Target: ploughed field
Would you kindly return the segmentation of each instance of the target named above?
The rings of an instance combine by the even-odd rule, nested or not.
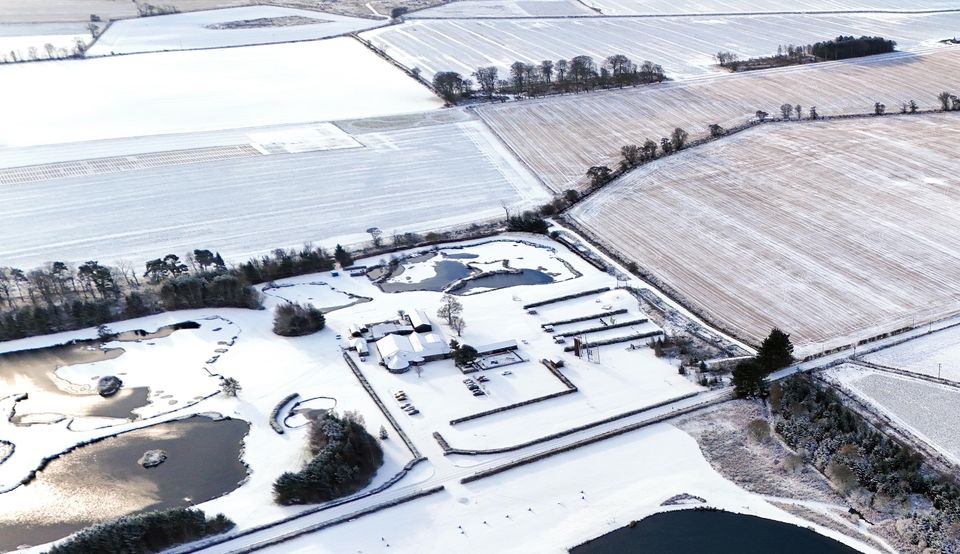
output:
[[[666,83],[616,91],[570,95],[486,106],[476,110],[491,127],[548,186],[558,191],[585,185],[585,170],[597,164],[618,165],[620,147],[626,144],[641,144],[648,138],[658,142],[676,127],[687,129],[692,140],[708,135],[709,125],[715,123],[728,127],[748,122],[759,109],[778,117],[781,104],[801,104],[805,118],[810,106],[816,106],[820,115],[872,112],[875,101],[883,102],[893,112],[903,103],[913,99],[924,109],[938,108],[937,94],[944,90],[960,91],[960,50],[952,47],[915,54],[897,54],[721,76],[686,82]]]
[[[611,55],[622,53],[638,64],[647,59],[663,66],[668,78],[679,79],[725,72],[717,64],[715,56],[718,51],[730,51],[742,59],[776,54],[779,45],[812,43],[845,34],[875,35],[896,41],[899,50],[913,50],[953,36],[960,25],[960,12],[934,14],[782,15],[678,17],[653,17],[510,19],[472,19],[416,20],[363,33],[365,37],[405,66],[419,68],[428,79],[439,71],[454,71],[468,76],[480,66],[497,65],[501,78],[509,78],[509,66],[516,61],[538,65],[544,60],[569,59],[578,55],[591,55],[598,64]],[[460,3],[447,5],[453,9]]]
[[[602,189],[570,212],[573,219],[626,258],[635,261],[656,280],[718,324],[757,344],[775,325],[787,331],[801,355],[956,312],[960,283],[960,193],[957,189],[957,142],[960,120],[955,113],[809,123],[783,123],[759,128],[641,167]]]

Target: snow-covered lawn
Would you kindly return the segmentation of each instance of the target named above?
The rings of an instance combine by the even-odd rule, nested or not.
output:
[[[865,361],[918,373],[960,382],[960,326],[940,331],[862,356]]]
[[[654,513],[671,509],[660,505],[670,497],[684,493],[703,497],[710,506],[782,521],[806,527],[813,525],[785,512],[721,477],[703,458],[697,443],[687,434],[665,423],[583,448],[466,485],[451,482],[443,492],[265,549],[271,554],[364,552],[445,553],[449,552],[560,553],[573,546]],[[833,531],[814,525],[817,531],[868,553],[875,550]]]
[[[658,359],[646,345],[647,340],[633,341],[643,347],[628,351],[629,342],[599,348],[599,364],[563,351],[565,345],[555,344],[551,333],[543,332],[542,323],[626,307],[630,313],[615,315],[617,321],[644,318],[636,300],[624,289],[538,308],[538,315],[528,315],[521,305],[605,286],[614,287],[617,282],[557,244],[541,239],[527,239],[556,247],[558,255],[583,276],[557,283],[512,287],[459,298],[468,327],[459,338],[445,324],[439,325],[445,336],[476,346],[512,339],[518,341],[520,355],[530,361],[504,368],[513,374],[504,376],[501,369],[487,369],[489,396],[473,397],[461,381],[465,378],[448,362],[428,362],[419,377],[413,372],[395,376],[378,365],[373,355],[362,366],[366,376],[383,397],[390,398],[398,390],[404,390],[421,413],[411,419],[394,404],[397,417],[411,421],[408,431],[430,442],[432,431],[440,431],[453,447],[482,449],[509,446],[705,389],[678,374],[676,360]],[[437,326],[441,322],[435,317],[441,293],[420,291],[388,294],[373,291],[374,301],[330,314],[329,323],[345,332],[350,323],[374,322],[392,318],[398,309],[423,309]],[[565,362],[562,372],[580,389],[575,393],[452,426],[448,420],[566,389],[540,362],[541,358]],[[597,334],[604,338],[656,330],[656,326],[649,323]],[[575,330],[601,325],[597,320],[569,325],[561,330]],[[522,253],[528,261],[537,250],[527,247]],[[493,243],[476,248],[478,252],[495,247]],[[457,253],[471,253],[474,249],[465,247]]]
[[[468,76],[480,66],[495,65],[503,78],[509,78],[509,66],[516,61],[538,65],[543,60],[569,59],[578,55],[590,55],[599,66],[610,55],[623,54],[638,64],[646,60],[662,65],[668,77],[678,79],[725,73],[717,65],[715,56],[719,50],[733,52],[742,59],[776,54],[779,45],[813,43],[843,34],[880,36],[897,41],[897,49],[907,51],[934,45],[941,39],[953,37],[960,23],[960,12],[916,15],[779,15],[716,17],[633,18],[414,20],[404,24],[365,32],[364,36],[405,66],[419,69],[429,76],[441,71],[455,71]],[[456,2],[444,8],[455,9],[460,3]]]
[[[775,326],[790,333],[800,355],[818,353],[823,349],[956,313],[959,270],[954,262],[960,243],[956,231],[960,206],[951,186],[956,182],[955,142],[952,138],[960,128],[960,119],[944,114],[921,116],[764,126],[646,165],[608,186],[569,212],[580,224],[728,328],[757,343]]]
[[[393,232],[420,232],[503,216],[502,201],[514,212],[545,202],[548,194],[478,120],[463,116],[438,125],[418,116],[402,120],[397,127],[380,127],[394,120],[367,120],[340,125],[363,147],[296,154],[256,155],[240,158],[0,186],[0,217],[7,223],[0,233],[0,263],[28,268],[53,260],[132,260],[139,267],[143,261],[174,252],[181,256],[195,248],[209,248],[236,262],[283,247],[298,247],[309,241],[331,247],[370,239],[364,230],[377,225],[388,239]],[[177,207],[164,217],[155,217],[157,206]],[[234,140],[251,142],[250,136],[238,135]]]
[[[636,301],[623,288],[558,304],[527,314],[522,304],[615,284],[614,280],[549,239],[521,234],[497,237],[532,242],[542,247],[511,247],[509,242],[489,243],[489,239],[462,242],[463,249],[443,248],[459,254],[478,253],[478,259],[519,257],[539,265],[553,255],[582,276],[550,284],[521,286],[461,297],[467,327],[461,340],[475,346],[514,338],[527,362],[509,366],[512,376],[488,369],[487,397],[472,397],[451,361],[428,362],[421,373],[391,374],[369,358],[359,366],[379,396],[427,460],[385,495],[397,495],[428,483],[446,483],[448,492],[383,513],[393,521],[419,520],[421,524],[394,534],[395,525],[381,526],[381,515],[362,519],[378,525],[348,523],[321,547],[340,552],[345,540],[356,548],[379,544],[381,535],[402,551],[449,550],[451,545],[483,549],[556,551],[656,511],[663,500],[683,492],[705,497],[714,505],[793,522],[799,522],[718,477],[703,460],[693,439],[669,426],[657,426],[464,487],[457,480],[484,465],[507,462],[514,454],[486,457],[444,456],[432,433],[439,430],[456,448],[493,448],[511,445],[701,389],[677,373],[674,361],[657,359],[647,347],[628,352],[625,344],[601,348],[598,364],[563,353],[540,325],[553,320],[624,308],[630,312],[615,317],[642,317]],[[244,442],[243,459],[252,473],[238,489],[199,506],[209,512],[224,512],[244,529],[304,510],[271,503],[271,483],[282,471],[298,469],[305,461],[303,427],[288,428],[282,436],[269,427],[273,406],[294,391],[304,399],[321,398],[311,406],[359,411],[372,434],[385,425],[391,437],[383,443],[386,461],[371,486],[377,486],[396,473],[412,456],[345,363],[337,336],[354,323],[383,321],[403,310],[423,309],[446,340],[454,335],[435,315],[441,292],[382,293],[368,278],[324,273],[283,280],[265,296],[266,310],[212,309],[169,313],[110,325],[115,330],[148,329],[187,320],[200,321],[201,329],[176,331],[168,337],[123,344],[127,353],[109,362],[64,368],[58,374],[83,383],[107,371],[162,393],[159,404],[140,410],[145,414],[160,410],[164,401],[196,396],[209,390],[204,364],[217,373],[237,379],[242,387],[237,399],[219,395],[151,421],[122,422],[106,430],[68,431],[61,423],[19,427],[0,420],[0,437],[18,445],[14,455],[0,466],[0,483],[14,484],[36,466],[41,456],[58,452],[81,440],[196,413],[217,413],[251,422],[250,432]],[[272,334],[272,308],[285,300],[277,296],[326,305],[348,294],[373,299],[327,313],[327,328],[315,335],[286,339]],[[542,357],[566,362],[562,372],[581,389],[564,397],[451,427],[448,419],[566,389],[539,361]],[[2,343],[0,352],[95,336],[95,329]],[[401,388],[421,413],[412,417],[402,411],[392,395]],[[29,486],[11,495],[0,494],[0,513],[28,492]],[[328,513],[341,514],[358,508],[349,504]],[[358,502],[365,507],[380,501],[375,497]],[[3,411],[11,408],[11,398],[0,401]],[[425,528],[439,541],[425,542]],[[212,347],[216,362],[203,359]],[[504,526],[507,512],[517,519]],[[570,327],[586,327],[594,322],[581,322]],[[563,531],[539,532],[549,526]],[[324,512],[310,518],[333,517]],[[481,527],[486,518],[492,528]]]
[[[101,139],[367,117],[424,111],[440,107],[442,102],[419,84],[351,38],[335,38],[331,40],[195,51],[171,52],[103,58],[0,66],[0,80],[17,83],[16,87],[0,88],[0,103],[18,108],[9,112],[0,133],[0,147],[50,144]],[[69,96],[63,96],[63,86],[71,87]]]
[[[313,11],[271,6],[249,6],[243,7],[203,11],[116,21],[109,28],[85,54],[89,57],[133,53],[264,44],[319,39],[371,28],[384,24],[384,20],[364,19]]]
[[[956,463],[960,463],[960,413],[957,408],[960,403],[960,389],[894,374],[875,372],[856,365],[847,364],[827,371],[827,375],[839,381],[843,387],[855,393],[862,401],[869,403]]]

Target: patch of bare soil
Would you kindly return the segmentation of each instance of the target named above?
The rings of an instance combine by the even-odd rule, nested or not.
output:
[[[719,473],[747,490],[758,494],[838,504],[846,503],[830,486],[822,475],[803,463],[802,459],[775,438],[767,421],[766,414],[760,404],[747,401],[735,401],[725,403],[681,421],[679,427],[696,439],[705,458]]]

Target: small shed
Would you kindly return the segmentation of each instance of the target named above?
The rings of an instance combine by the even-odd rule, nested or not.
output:
[[[479,355],[486,355],[518,350],[518,345],[516,340],[508,340],[484,345],[476,347],[476,349]]]
[[[415,332],[420,333],[428,333],[432,331],[432,324],[426,313],[421,308],[408,313],[408,317],[412,326],[413,326]]]
[[[369,354],[369,348],[368,344],[364,339],[360,338],[354,338],[349,342],[350,348],[356,351],[360,355],[365,356]]]

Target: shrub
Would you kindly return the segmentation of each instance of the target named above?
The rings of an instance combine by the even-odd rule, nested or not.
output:
[[[384,460],[382,450],[376,439],[364,430],[361,419],[355,414],[348,412],[342,418],[333,412],[327,412],[310,423],[308,446],[313,458],[300,472],[285,472],[275,482],[273,488],[274,498],[277,503],[287,505],[323,502],[351,494],[366,486]]]
[[[220,513],[208,521],[203,511],[196,509],[175,508],[169,510],[159,511],[123,517],[109,522],[92,526],[82,530],[62,543],[51,548],[48,554],[88,554],[92,552],[119,552],[133,554],[159,552],[176,545],[194,541],[207,536],[223,533],[234,527],[234,523]]]
[[[273,330],[275,334],[288,337],[308,335],[324,329],[325,323],[325,317],[320,310],[311,305],[303,306],[297,303],[286,303],[276,307],[274,314],[274,321]]]

